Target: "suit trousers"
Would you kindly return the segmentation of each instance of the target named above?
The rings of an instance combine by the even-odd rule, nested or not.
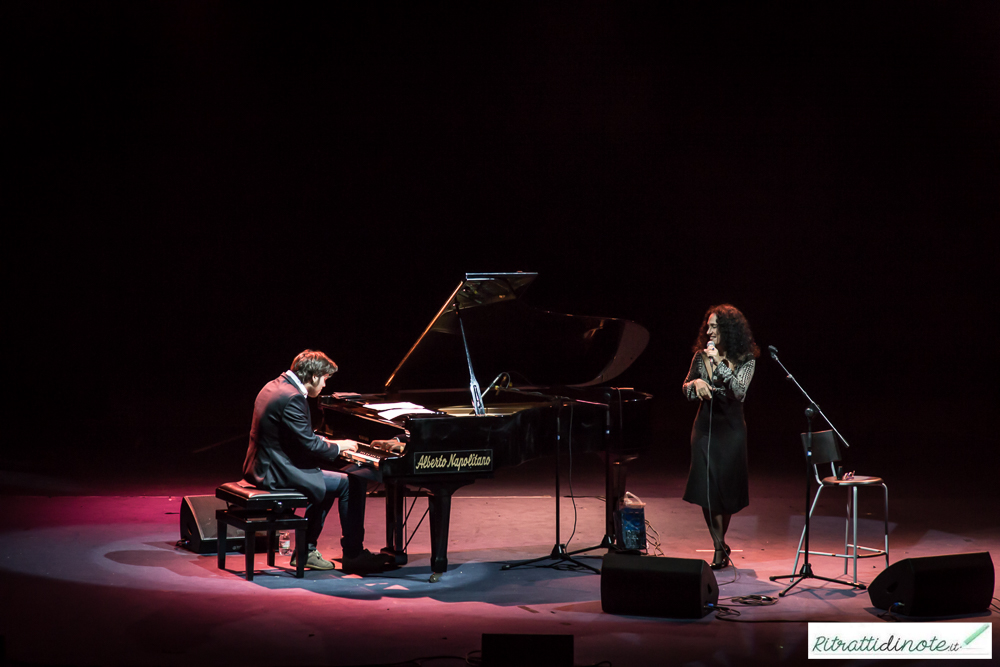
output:
[[[326,491],[322,501],[308,505],[305,514],[308,524],[306,534],[307,546],[310,551],[316,549],[319,537],[323,529],[326,518],[334,503],[337,501],[342,534],[341,543],[344,558],[354,558],[363,550],[365,509],[367,488],[367,480],[353,475],[324,470],[323,475]]]

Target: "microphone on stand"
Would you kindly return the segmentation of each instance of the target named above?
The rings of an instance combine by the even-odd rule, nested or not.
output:
[[[504,388],[509,387],[510,383],[510,376],[505,372],[501,372],[488,386],[486,390],[482,392],[484,396],[491,390],[496,387],[499,393],[499,381],[504,378],[506,379],[506,383]]]
[[[777,360],[778,356],[778,351],[776,347],[772,345],[773,346],[768,346],[769,353],[772,358],[773,359]]]

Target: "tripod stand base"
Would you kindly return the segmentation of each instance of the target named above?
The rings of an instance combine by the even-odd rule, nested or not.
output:
[[[779,597],[784,597],[792,588],[805,579],[814,579],[851,587],[860,590],[867,590],[864,584],[843,581],[833,578],[825,577],[813,574],[811,567],[809,563],[805,563],[798,574],[778,575],[768,577],[772,581],[776,581],[782,579],[794,579],[784,590],[779,593]]]
[[[564,563],[571,563],[581,568],[590,570],[596,574],[600,574],[600,570],[573,557],[574,555],[602,548],[610,549],[613,541],[609,536],[605,535],[602,544],[569,552],[566,551],[566,546],[562,544],[557,544],[553,546],[551,553],[547,556],[505,564],[500,569],[504,571],[549,560],[555,561],[538,567],[556,567]]]

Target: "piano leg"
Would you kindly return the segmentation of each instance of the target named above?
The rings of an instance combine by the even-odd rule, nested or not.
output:
[[[615,513],[620,507],[626,493],[627,464],[636,459],[637,455],[613,455],[609,452],[604,455],[606,467],[605,473],[606,479],[606,532],[601,547],[612,548],[616,545],[620,545],[621,537],[618,533],[615,518]]]
[[[616,510],[621,499],[618,482],[616,475],[619,464],[615,459],[611,452],[606,452],[603,456],[605,463],[605,480],[606,484],[605,503],[606,526],[605,539],[606,541],[610,536],[613,543],[616,535],[614,516],[614,511]]]
[[[471,482],[462,482],[460,483],[448,483],[434,484],[429,490],[430,494],[428,499],[431,540],[431,564],[432,574],[429,581],[436,584],[447,569],[448,562],[447,553],[450,518],[451,501],[454,491]]]
[[[385,497],[386,523],[386,547],[381,550],[382,554],[392,557],[397,565],[401,566],[406,564],[408,560],[405,550],[404,513],[405,485],[392,482],[386,482],[385,487],[386,493]]]

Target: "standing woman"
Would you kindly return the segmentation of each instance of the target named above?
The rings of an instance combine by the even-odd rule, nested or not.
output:
[[[689,401],[700,400],[700,405],[691,433],[691,465],[683,500],[702,506],[706,522],[713,539],[715,552],[711,568],[717,570],[729,565],[730,548],[724,541],[732,515],[749,505],[746,430],[742,405],[754,372],[755,359],[760,353],[746,319],[738,309],[728,304],[710,307],[705,315],[700,334],[693,347],[694,357],[682,389]]]

